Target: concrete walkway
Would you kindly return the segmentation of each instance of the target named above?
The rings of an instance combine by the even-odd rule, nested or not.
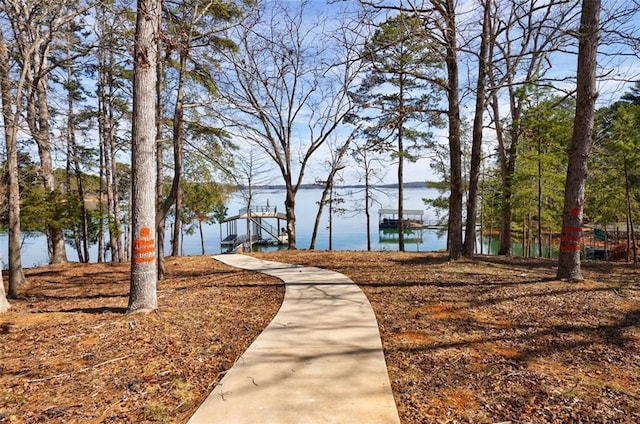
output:
[[[243,423],[285,424],[342,423],[400,423],[390,385],[375,316],[365,295],[351,280],[341,274],[313,267],[304,267],[260,260],[247,255],[227,254],[216,256],[217,260],[235,267],[266,273],[285,281],[286,289],[283,304],[274,319],[233,366],[189,421],[190,424],[218,423],[230,424]]]

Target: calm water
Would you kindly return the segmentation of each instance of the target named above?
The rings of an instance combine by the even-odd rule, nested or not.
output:
[[[391,189],[378,198],[380,205],[371,207],[371,227],[367,230],[364,210],[364,193],[341,189],[344,202],[338,206],[346,210],[342,213],[334,213],[332,221],[332,246],[334,250],[367,250],[367,231],[371,233],[372,250],[397,250],[397,234],[383,233],[378,231],[378,208],[397,209],[397,198]],[[296,198],[296,212],[297,248],[308,249],[318,208],[317,204],[322,193],[322,189],[300,190]],[[421,230],[421,241],[418,240],[419,233],[405,236],[405,249],[409,251],[434,251],[446,248],[446,236],[435,230]],[[404,210],[417,209],[424,211],[423,219],[428,222],[436,219],[432,211],[426,209],[422,199],[437,196],[437,190],[425,189],[405,189]],[[284,212],[285,191],[266,191],[258,195],[255,204],[277,206],[279,212]],[[329,246],[329,219],[328,206],[323,213],[316,240],[316,250],[326,250]],[[229,206],[229,215],[235,215],[242,206],[242,200],[235,197]]]
[[[372,207],[371,228],[367,229],[363,210],[364,193],[341,189],[337,195],[343,197],[345,202],[339,205],[347,211],[333,215],[333,250],[367,250],[367,230],[371,232],[372,250],[397,250],[397,234],[385,234],[378,231],[378,209],[383,208],[396,209],[397,199],[393,189],[377,195],[379,204]],[[297,196],[296,214],[297,218],[297,245],[299,249],[307,249],[309,245],[319,201],[322,191],[318,189],[300,190]],[[407,251],[434,251],[446,249],[446,235],[434,230],[424,229],[421,234],[408,235],[405,247]],[[22,250],[23,266],[28,267],[48,264],[48,258],[45,238],[41,234],[29,237],[25,237]],[[435,220],[435,214],[424,206],[422,199],[437,196],[436,189],[405,189],[404,209],[420,209],[424,211],[424,220],[429,221]],[[254,198],[253,205],[267,205],[276,206],[279,212],[284,212],[284,203],[285,193],[282,189],[259,192]],[[220,239],[220,224],[204,226],[205,254],[216,254],[221,252]],[[325,207],[316,242],[316,250],[328,250],[329,240],[328,219],[328,208]],[[183,254],[188,255],[201,255],[200,240],[198,234],[183,236]],[[228,215],[235,215],[244,205],[240,196],[235,196],[228,202]],[[4,267],[7,259],[7,234],[0,234],[0,253]],[[77,261],[77,256],[74,248],[67,246],[67,254],[70,261]],[[91,259],[95,262],[97,247],[92,246]],[[244,227],[239,222],[238,227]]]

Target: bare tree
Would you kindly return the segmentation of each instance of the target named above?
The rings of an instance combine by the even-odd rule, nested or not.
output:
[[[572,41],[565,29],[571,26],[576,17],[576,0],[552,0],[548,2],[524,2],[517,0],[493,1],[491,14],[492,18],[487,70],[489,98],[489,108],[496,133],[498,158],[502,182],[502,204],[499,254],[506,255],[511,253],[511,234],[513,183],[518,147],[522,131],[522,117],[530,86],[548,86],[553,84],[553,80],[544,76],[551,67],[550,57],[553,53],[568,48]],[[508,126],[500,106],[504,104],[501,93],[506,92],[508,107]]]
[[[263,8],[234,35],[239,45],[238,51],[228,56],[228,62],[231,66],[220,78],[220,90],[224,100],[223,107],[232,109],[232,113],[225,113],[226,122],[236,128],[238,135],[260,147],[273,161],[281,174],[286,190],[285,208],[289,249],[296,249],[295,211],[296,195],[302,182],[310,160],[338,128],[351,107],[346,89],[357,75],[357,66],[349,55],[355,53],[355,49],[345,53],[332,39],[328,21],[321,16],[317,22],[311,22],[308,14],[309,2],[304,0],[291,9],[291,2],[266,2]]]
[[[14,115],[8,102],[10,102],[11,90],[9,84],[9,60],[4,37],[0,30],[0,98],[2,106],[5,138],[9,179],[9,245],[10,275],[13,270],[13,283],[9,280],[9,291],[13,286],[14,298],[17,294],[17,286],[25,279],[22,271],[19,239],[20,229],[19,211],[18,178],[17,155],[15,139],[16,133],[13,123]],[[0,312],[5,312],[10,308],[10,304],[7,300],[1,268],[0,271]],[[15,264],[11,266],[12,259]]]
[[[254,206],[254,200],[257,194],[257,187],[268,183],[271,179],[268,158],[261,157],[258,150],[255,146],[251,146],[238,160],[236,164],[236,168],[239,172],[239,176],[234,178],[247,209],[247,243],[250,252],[253,248],[253,236],[251,231],[252,225],[252,209]]]
[[[375,193],[385,193],[375,188],[375,184],[382,182],[387,168],[375,166],[380,164],[382,160],[368,140],[365,140],[362,144],[353,146],[351,152],[353,158],[359,171],[364,184],[363,190],[364,196],[364,211],[366,223],[367,239],[367,250],[371,251],[372,247],[371,236],[371,208],[374,203],[380,205]]]
[[[578,52],[576,112],[572,140],[569,152],[569,162],[565,187],[565,194],[563,216],[563,223],[557,274],[558,279],[582,280],[580,262],[580,243],[582,235],[582,224],[584,201],[584,192],[587,173],[587,161],[589,156],[594,120],[594,114],[595,102],[598,95],[596,87],[596,73],[599,33],[599,24],[601,0],[583,0],[582,7],[580,28],[578,32],[579,48]]]
[[[146,312],[157,308],[157,295],[156,291],[157,279],[155,232],[156,225],[155,162],[154,149],[156,138],[155,116],[157,43],[161,6],[161,0],[138,0],[134,52],[134,82],[132,138],[132,191],[131,195],[132,207],[132,242],[131,279],[128,312]]]
[[[315,244],[318,232],[318,230],[324,208],[327,203],[328,196],[333,192],[334,182],[339,171],[345,168],[344,158],[349,150],[353,137],[353,133],[340,142],[336,143],[329,142],[330,155],[327,163],[329,171],[326,178],[323,182],[324,187],[319,201],[318,202],[318,209],[315,220],[309,248],[311,250],[315,249]]]

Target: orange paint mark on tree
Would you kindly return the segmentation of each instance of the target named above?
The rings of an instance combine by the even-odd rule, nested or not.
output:
[[[570,227],[566,226],[562,228],[562,232],[569,232],[580,233],[582,232],[582,228],[580,227]]]
[[[561,241],[570,241],[579,242],[581,241],[581,237],[565,236],[561,236]]]
[[[150,227],[142,227],[140,230],[140,238],[133,240],[132,247],[132,261],[137,264],[154,262],[156,258],[155,251],[155,241],[152,237]]]
[[[578,251],[580,250],[580,246],[579,245],[575,245],[565,244],[566,245],[561,245],[560,248],[561,251]]]
[[[155,240],[152,239],[148,240],[143,240],[137,239],[139,240],[134,240],[133,243],[134,248],[139,248],[151,246],[155,246]]]

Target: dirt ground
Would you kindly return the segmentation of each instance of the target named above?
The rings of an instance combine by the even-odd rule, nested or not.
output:
[[[376,312],[393,389],[403,423],[495,423],[640,422],[640,269],[621,263],[590,262],[582,264],[586,281],[574,283],[555,280],[555,262],[531,259],[480,257],[473,261],[449,262],[445,254],[381,252],[323,252],[293,251],[255,255],[270,260],[325,267],[348,275],[364,290]],[[284,287],[272,278],[229,268],[208,257],[188,257],[168,261],[168,278],[159,284],[159,310],[146,315],[127,315],[128,265],[97,264],[36,268],[28,271],[29,284],[7,314],[0,314],[0,422],[108,423],[185,422],[219,379],[278,310]]]

